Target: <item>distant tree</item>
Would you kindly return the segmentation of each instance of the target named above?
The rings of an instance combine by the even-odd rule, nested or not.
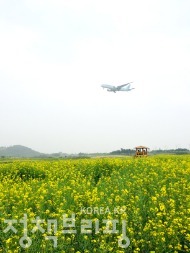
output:
[[[153,150],[149,153],[156,154],[190,154],[190,151],[188,149],[184,148],[177,148],[179,149],[175,149],[163,150],[161,149],[157,150]]]
[[[120,148],[122,149],[110,152],[111,155],[134,155],[135,151],[131,149],[126,149]]]

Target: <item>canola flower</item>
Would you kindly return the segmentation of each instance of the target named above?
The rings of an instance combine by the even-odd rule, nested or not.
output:
[[[144,159],[120,158],[87,159],[75,160],[44,160],[26,161],[18,160],[7,163],[0,162],[0,252],[71,252],[95,252],[100,253],[114,252],[118,253],[127,252],[177,252],[190,252],[190,156],[156,156]],[[123,248],[117,242],[125,236],[131,241],[127,248]],[[64,231],[63,215],[70,226]],[[11,226],[10,220],[15,220],[12,224],[16,230],[6,228]],[[126,221],[126,227],[123,231],[122,221]],[[68,229],[70,233],[64,233]],[[24,248],[20,243],[23,242]]]

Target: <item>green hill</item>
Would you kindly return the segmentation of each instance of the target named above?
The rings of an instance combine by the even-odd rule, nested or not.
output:
[[[25,157],[29,158],[34,157],[45,156],[45,154],[35,151],[27,147],[20,145],[13,145],[15,146],[5,147],[0,147],[0,157]]]

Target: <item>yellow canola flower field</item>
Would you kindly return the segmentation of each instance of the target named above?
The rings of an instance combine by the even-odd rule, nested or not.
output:
[[[89,253],[93,252],[102,253],[112,252],[117,253],[129,252],[174,253],[190,252],[190,156],[181,155],[177,156],[168,156],[164,155],[138,159],[130,158],[107,158],[68,160],[18,160],[0,161],[0,252],[32,252]]]

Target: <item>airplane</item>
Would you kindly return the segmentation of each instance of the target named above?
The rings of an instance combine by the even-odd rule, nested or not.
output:
[[[106,88],[108,92],[112,92],[116,93],[118,91],[130,91],[135,88],[131,88],[131,85],[130,85],[132,82],[118,86],[114,86],[106,84],[101,85],[102,88]]]

